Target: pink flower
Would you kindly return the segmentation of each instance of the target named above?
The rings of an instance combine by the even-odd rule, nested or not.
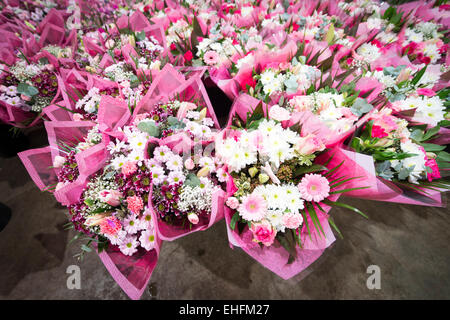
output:
[[[30,101],[31,99],[32,98],[23,94],[22,95],[21,93],[20,98],[25,101]]]
[[[238,210],[240,214],[245,220],[250,221],[258,221],[264,218],[267,210],[267,202],[261,195],[251,194],[244,197],[240,206]]]
[[[191,61],[193,57],[193,54],[192,53],[189,49],[184,55],[184,59],[187,61]]]
[[[319,151],[323,151],[325,148],[325,146],[321,139],[316,136],[313,134],[309,133],[308,135],[304,137],[300,137],[296,144],[295,145],[296,150],[302,155],[309,155]]]
[[[388,135],[382,127],[377,125],[373,125],[372,128],[372,138],[380,138],[387,137]]]
[[[55,188],[55,191],[57,191],[64,187],[65,185],[65,183],[63,182],[58,182],[58,183]]]
[[[287,228],[292,229],[296,229],[302,224],[303,220],[303,218],[301,214],[295,213],[287,213],[283,215],[282,220],[283,225]]]
[[[82,115],[78,113],[74,113],[76,114],[73,114],[73,120],[76,121],[80,121],[84,119]]]
[[[427,172],[427,177],[430,182],[434,179],[438,179],[441,178],[440,171],[439,173],[439,168],[435,159],[428,159],[424,165],[432,169],[432,172],[430,173]]]
[[[136,162],[132,161],[127,161],[121,168],[121,173],[128,177],[129,176],[133,174],[137,171],[137,167]]]
[[[108,235],[113,236],[117,234],[122,228],[120,221],[115,217],[113,216],[109,216],[102,220],[100,224],[100,233]]]
[[[301,194],[302,198],[308,201],[312,201],[319,202],[323,200],[329,196],[330,187],[327,179],[319,174],[306,174],[302,179],[298,186],[298,188]]]
[[[273,105],[269,111],[269,116],[270,118],[281,122],[282,121],[284,121],[289,120],[291,115],[289,111],[277,105]]]
[[[198,224],[199,220],[199,218],[197,214],[193,213],[189,213],[188,215],[188,219],[191,223],[195,225],[196,224]]]
[[[120,201],[119,199],[122,195],[122,193],[117,190],[103,190],[99,192],[99,200],[108,204],[114,207],[118,206],[120,205]]]
[[[263,245],[268,246],[272,245],[276,236],[277,232],[267,220],[262,220],[261,222],[257,223],[252,223],[250,230],[252,232],[253,236],[253,241],[263,243]]]
[[[60,156],[56,156],[54,160],[53,161],[53,167],[57,168],[61,168],[64,164],[66,161],[66,159],[64,157]]]
[[[195,166],[194,161],[190,158],[188,158],[184,163],[185,168],[188,170],[192,170]]]
[[[237,198],[233,197],[229,197],[226,202],[226,205],[232,209],[233,209],[233,210],[238,208],[239,204],[239,202]]]
[[[204,60],[207,65],[213,65],[218,63],[219,61],[219,56],[217,53],[217,52],[210,50],[211,51],[207,51],[204,55]]]
[[[127,197],[126,202],[127,200],[127,207],[132,213],[139,214],[142,209],[143,209],[144,205],[142,198],[141,198],[137,196],[129,196],[131,197]]]
[[[436,95],[435,91],[431,90],[433,89],[425,88],[418,88],[420,89],[416,89],[418,90],[416,91],[418,95],[424,95],[422,96],[432,97]]]

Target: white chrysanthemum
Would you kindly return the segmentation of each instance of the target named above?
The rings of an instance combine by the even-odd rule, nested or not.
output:
[[[367,43],[363,43],[357,50],[357,54],[363,57],[365,61],[369,63],[373,63],[376,60],[381,56],[381,54],[378,48],[374,45]]]

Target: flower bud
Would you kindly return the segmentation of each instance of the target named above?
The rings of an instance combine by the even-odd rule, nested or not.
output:
[[[66,159],[64,157],[57,155],[53,161],[53,167],[57,168],[61,168],[64,164],[66,161]]]
[[[205,177],[209,174],[210,170],[211,169],[207,166],[204,167],[198,171],[197,176],[198,177]]]
[[[436,159],[437,155],[435,153],[431,152],[426,152],[426,155],[428,159]]]
[[[188,214],[188,219],[191,223],[195,225],[196,224],[199,222],[199,218],[198,215],[192,212]]]
[[[193,160],[191,158],[187,159],[184,163],[184,165],[187,170],[191,170],[193,169],[195,165]]]
[[[260,183],[263,184],[265,183],[270,179],[268,175],[263,173],[262,173],[260,174],[259,174],[258,178]]]
[[[248,173],[249,171],[249,175],[253,178],[258,172],[258,169],[255,167],[251,167],[250,169],[249,167]]]

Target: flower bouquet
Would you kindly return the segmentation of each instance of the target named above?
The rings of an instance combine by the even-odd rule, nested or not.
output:
[[[216,143],[217,156],[228,173],[226,209],[225,213],[230,243],[237,245],[264,266],[287,280],[302,271],[318,258],[335,240],[330,225],[339,232],[328,213],[332,206],[346,207],[363,215],[362,211],[336,201],[341,193],[365,187],[347,188],[351,182],[362,177],[353,176],[352,164],[338,148],[327,150],[321,139],[311,134],[302,137],[299,124],[284,128],[279,121],[264,118],[261,103],[253,113],[249,113],[244,125],[240,128],[232,127],[224,132]]]

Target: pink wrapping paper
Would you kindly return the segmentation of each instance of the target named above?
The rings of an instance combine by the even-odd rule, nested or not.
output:
[[[101,97],[98,109],[98,113],[97,120],[99,124],[99,130],[105,133],[114,137],[119,137],[123,135],[118,130],[118,128],[123,127],[127,123],[131,116],[129,108],[127,104],[124,100],[105,95]]]
[[[357,190],[344,194],[347,196],[358,198],[388,202],[409,204],[440,207],[445,207],[445,203],[441,197],[441,193],[437,191],[424,189],[427,194],[422,195],[416,192],[408,191],[401,188],[393,182],[377,177],[375,169],[374,160],[371,156],[358,153],[348,150],[344,151],[346,157],[353,163],[354,170],[360,175],[364,175],[366,180],[365,183],[371,187],[370,189],[361,190]]]
[[[157,264],[162,242],[156,234],[156,245],[153,250],[147,251],[141,248],[138,252],[131,256],[127,256],[121,253],[119,249],[115,246],[109,246],[107,250],[97,254],[113,278],[122,289],[131,299],[136,300],[140,299]]]
[[[51,168],[53,164],[50,145],[46,147],[36,149],[32,149],[18,153],[18,155],[32,179],[37,186],[42,191],[46,190],[49,186],[57,183],[58,181],[56,173],[56,169]]]

